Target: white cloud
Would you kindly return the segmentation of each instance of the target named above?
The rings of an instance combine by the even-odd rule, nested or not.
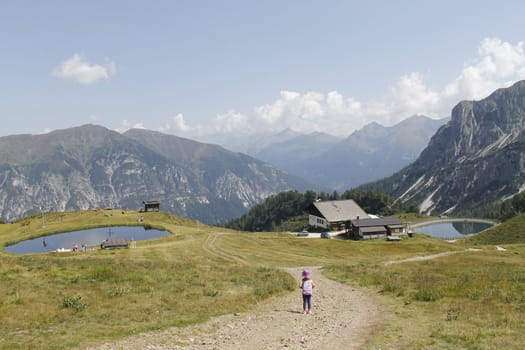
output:
[[[190,133],[195,134],[197,130],[189,125],[185,120],[183,113],[179,113],[172,117],[171,117],[169,121],[165,125],[158,128],[158,131],[163,132],[167,132],[172,131],[178,134]]]
[[[127,120],[122,120],[121,125],[120,127],[116,128],[116,131],[120,133],[122,133],[130,129],[145,129],[144,125],[140,122],[136,123],[132,123]]]
[[[48,128],[44,128],[43,130],[37,133],[38,134],[40,135],[47,134],[53,131],[53,129]]]
[[[410,73],[412,74],[402,76],[392,90],[393,101],[398,113],[402,113],[408,116],[420,113],[424,110],[430,111],[434,111],[439,104],[440,100],[439,94],[433,91],[424,84],[422,75],[418,73]]]
[[[453,81],[446,86],[442,94],[444,98],[448,101],[463,99],[481,99],[489,94],[497,88],[506,87],[519,80],[525,78],[525,54],[523,50],[523,41],[513,45],[496,38],[484,38],[478,50],[478,57],[464,67],[460,75]]]
[[[463,100],[479,100],[485,97],[498,88],[511,86],[514,82],[525,78],[525,55],[522,41],[514,45],[496,38],[486,38],[481,41],[477,56],[465,64],[460,74],[438,92],[426,86],[420,73],[415,72],[401,77],[396,85],[392,90],[392,101],[389,113],[392,117],[392,122],[397,122],[413,114],[422,114],[434,117],[448,117],[454,105]]]
[[[254,108],[252,113],[246,114],[233,110],[218,115],[206,125],[189,126],[180,113],[166,125],[161,128],[162,132],[172,131],[177,134],[200,139],[207,139],[209,135],[232,134],[234,138],[239,135],[273,133],[278,132],[286,128],[302,133],[325,132],[337,135],[347,135],[356,129],[360,128],[372,120],[384,117],[389,110],[384,106],[371,104],[369,109],[365,110],[360,102],[350,98],[344,98],[338,91],[332,91],[326,94],[315,92],[302,93],[291,91],[281,91],[279,97],[274,102]]]
[[[108,61],[104,65],[96,64],[91,64],[83,60],[80,55],[76,54],[66,60],[58,67],[53,70],[51,74],[56,78],[75,81],[82,84],[89,85],[103,79],[108,80],[116,71],[116,67],[115,63]]]
[[[177,131],[187,132],[188,131],[191,129],[184,119],[184,118],[183,114],[180,113],[173,117],[174,124]]]
[[[234,133],[240,131],[244,131],[250,133],[254,131],[252,124],[251,126],[247,116],[233,110],[229,110],[227,113],[216,116],[212,128],[217,132],[230,133]]]
[[[467,62],[458,76],[451,78],[450,82],[440,89],[427,86],[421,73],[413,72],[401,76],[385,98],[372,100],[365,103],[343,95],[335,90],[327,93],[312,91],[303,93],[295,91],[283,90],[275,101],[254,108],[253,113],[242,113],[233,110],[215,117],[213,121],[207,125],[189,126],[181,116],[174,121],[177,130],[201,137],[214,134],[252,133],[277,132],[287,128],[304,133],[310,133],[316,131],[325,132],[336,135],[347,135],[373,121],[386,125],[392,125],[415,114],[421,114],[436,118],[448,117],[455,104],[466,99],[482,99],[498,88],[508,86],[517,81],[525,78],[525,55],[522,41],[514,45],[496,38],[486,38],[481,41],[476,57]]]
[[[361,124],[363,116],[361,103],[351,98],[344,99],[342,95],[337,91],[333,91],[326,94],[315,92],[307,92],[303,94],[291,91],[282,91],[279,98],[271,104],[260,106],[255,108],[255,114],[251,120],[256,122],[262,127],[270,130],[277,131],[287,128],[297,131],[307,133],[318,131],[336,130],[331,133],[337,133],[337,130],[353,129],[354,124]]]

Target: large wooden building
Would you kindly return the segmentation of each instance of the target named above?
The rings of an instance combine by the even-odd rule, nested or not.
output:
[[[352,221],[361,218],[368,218],[367,214],[354,200],[336,200],[334,201],[318,201],[311,204],[307,209],[309,216],[309,226],[312,227],[328,229],[332,231],[349,230]]]

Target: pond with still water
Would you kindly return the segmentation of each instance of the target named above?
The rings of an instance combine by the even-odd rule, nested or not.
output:
[[[467,236],[476,234],[493,226],[494,225],[486,222],[466,221],[457,221],[453,222],[434,223],[415,227],[414,226],[414,230],[431,236],[443,239],[450,239],[463,238]]]
[[[83,246],[88,247],[99,246],[101,242],[109,238],[123,238],[129,241],[145,240],[162,237],[169,236],[170,232],[153,229],[147,229],[142,226],[118,226],[114,227],[106,227],[83,230],[61,233],[24,241],[5,247],[5,251],[13,253],[25,254],[26,253],[45,253],[65,249],[70,249],[74,246],[78,247],[79,251]]]

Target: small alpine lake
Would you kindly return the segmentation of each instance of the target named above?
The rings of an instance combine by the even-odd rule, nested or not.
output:
[[[495,225],[487,221],[478,221],[470,219],[468,220],[454,220],[439,222],[431,222],[427,224],[420,224],[412,226],[413,230],[419,232],[438,238],[445,239],[452,239],[463,238],[467,236],[474,235]]]
[[[102,227],[61,233],[45,236],[23,241],[4,247],[5,251],[12,253],[22,254],[33,253],[45,253],[57,251],[69,251],[75,249],[81,250],[90,247],[98,246],[107,239],[114,238],[123,238],[127,241],[132,241],[145,240],[169,236],[171,232],[152,229],[142,226],[112,226],[110,227]]]

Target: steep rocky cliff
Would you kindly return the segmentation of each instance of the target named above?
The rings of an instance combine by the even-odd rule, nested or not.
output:
[[[305,190],[311,186],[301,179],[289,176],[267,164],[242,154],[230,152],[218,146],[204,144],[173,136],[145,130],[132,130],[122,134],[95,125],[86,125],[80,127],[56,131],[42,135],[17,135],[0,138],[0,219],[9,222],[39,211],[62,211],[106,207],[132,209],[140,209],[144,200],[160,200],[162,210],[209,223],[226,220],[241,215],[251,206],[278,192],[291,189]]]
[[[414,163],[393,176],[372,186],[389,192],[399,200],[405,202],[414,201],[419,204],[422,213],[482,214],[500,203],[504,199],[509,198],[523,190],[525,181],[525,81],[521,81],[508,88],[500,89],[481,101],[464,101],[454,107],[450,121],[436,132],[428,146]]]

